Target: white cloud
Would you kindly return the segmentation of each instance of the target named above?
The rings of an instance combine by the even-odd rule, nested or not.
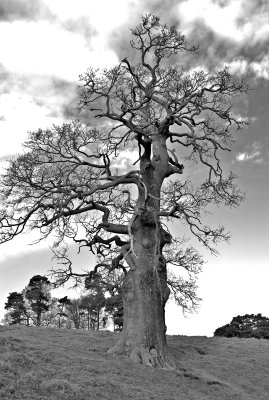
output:
[[[261,147],[260,143],[256,142],[255,141],[252,145],[250,150],[249,151],[241,152],[237,154],[236,159],[239,162],[252,161],[255,163],[261,164],[264,161],[262,157]]]
[[[203,21],[204,24],[220,36],[225,37],[237,42],[241,42],[247,40],[253,43],[263,40],[269,37],[269,11],[268,4],[262,12],[260,12],[255,9],[255,4],[246,4],[246,0],[237,0],[229,1],[226,5],[222,6],[211,0],[188,0],[178,4],[178,10],[181,16],[183,26],[187,31],[192,25],[194,21],[198,20]],[[253,11],[251,8],[253,5]]]
[[[87,67],[111,66],[118,62],[116,54],[107,48],[99,47],[90,48],[85,39],[81,35],[64,30],[60,25],[54,25],[46,21],[34,22],[15,21],[10,23],[6,22],[0,24],[0,37],[9,39],[0,41],[0,61],[7,70],[14,72],[42,75],[53,75],[68,80],[77,81],[79,74],[84,72]]]
[[[238,29],[242,30],[245,38],[249,41],[253,43],[259,43],[269,38],[269,2],[254,2],[251,0],[240,0],[241,4],[241,9],[238,16]]]
[[[180,3],[177,7],[181,22],[180,28],[187,34],[190,32],[195,32],[195,27],[197,22],[204,26],[210,31],[214,32],[217,37],[207,44],[206,57],[213,60],[215,56],[217,62],[221,62],[229,66],[232,73],[236,73],[245,74],[249,72],[259,78],[263,78],[269,80],[269,58],[268,53],[269,31],[269,3],[263,2],[253,2],[250,0],[238,0],[228,1],[221,4],[213,0],[187,0]],[[220,47],[224,45],[224,50]],[[219,44],[220,49],[216,48]]]
[[[237,28],[236,23],[236,19],[239,14],[243,0],[238,0],[228,3],[225,7],[221,7],[211,0],[188,0],[180,3],[178,6],[178,10],[182,18],[183,23],[187,29],[196,20],[201,20],[215,32],[222,36],[230,37],[235,40],[241,40],[244,34],[242,30]]]
[[[94,0],[90,2],[87,0],[43,0],[44,2],[56,16],[63,23],[69,20],[73,20],[81,18],[86,18],[90,26],[94,33],[93,37],[91,39],[91,44],[94,52],[98,53],[100,48],[106,48],[112,31],[114,31],[128,20],[131,10],[135,10],[135,7],[141,2],[138,0],[118,0],[114,1],[106,0]]]
[[[233,73],[245,74],[250,71],[251,72],[252,72],[259,78],[269,79],[269,55],[265,55],[260,62],[255,61],[249,62],[247,60],[243,59],[235,59],[234,61],[230,62],[224,62],[225,65],[229,67],[230,72]]]
[[[40,239],[40,235],[36,232],[29,232],[25,234],[22,234],[18,237],[11,241],[5,243],[1,243],[0,263],[4,262],[8,258],[18,254],[22,255],[32,253],[38,250],[49,249],[49,246],[52,246],[52,240],[44,240],[39,242],[34,245],[30,245]]]
[[[236,157],[237,161],[244,161],[245,160],[247,155],[245,154],[247,153],[238,153],[238,155]]]
[[[136,1],[124,0],[117,0],[113,2],[109,0],[92,0],[94,1],[84,0],[43,0],[44,3],[49,7],[52,12],[56,14],[58,19],[62,21],[70,19],[77,19],[86,16],[91,26],[98,31],[98,34],[106,34],[114,29],[119,25],[123,23],[127,20],[129,13],[129,7]]]
[[[22,150],[21,144],[27,137],[29,133],[26,132],[40,128],[45,128],[52,125],[52,123],[61,123],[63,119],[50,116],[51,110],[50,106],[43,105],[39,106],[33,101],[33,97],[29,94],[28,94],[13,90],[11,93],[7,93],[0,96],[0,106],[1,114],[4,115],[5,120],[0,121],[1,134],[4,139],[1,143],[0,157],[1,156],[18,153]]]
[[[259,62],[252,62],[250,65],[250,66],[256,74],[257,76],[261,78],[261,77],[265,79],[269,79],[269,56],[267,55]]]
[[[63,107],[74,95],[75,86],[62,90],[54,87],[53,77],[71,82],[78,83],[78,76],[90,66],[97,67],[108,67],[119,63],[116,53],[108,48],[105,35],[125,18],[127,18],[127,8],[128,2],[119,1],[116,5],[102,1],[96,2],[94,7],[87,1],[60,1],[54,2],[46,1],[58,19],[35,21],[16,20],[12,22],[0,22],[0,63],[9,74],[7,79],[1,83],[0,110],[0,127],[4,139],[1,144],[0,156],[4,156],[21,151],[21,143],[27,138],[27,131],[50,126],[54,123],[61,123],[63,119]],[[72,32],[67,30],[62,23],[65,19],[76,18],[80,16],[89,16],[89,25],[96,30],[95,34],[86,38],[79,32]],[[113,8],[117,13],[118,18],[114,15]]]
[[[121,151],[117,157],[118,158],[113,159],[112,162],[112,168],[116,168],[117,169],[122,170],[123,174],[128,169],[136,169],[136,167],[132,165],[138,160],[139,156],[136,151],[126,149],[126,150]]]
[[[126,21],[129,14],[129,7],[136,2],[120,0],[114,3],[106,0],[102,0],[90,2],[86,0],[56,0],[44,0],[54,16],[46,20],[35,21],[17,19],[11,22],[0,22],[0,63],[9,75],[5,82],[1,82],[0,109],[0,129],[4,139],[1,144],[0,157],[16,153],[21,151],[21,143],[27,138],[27,132],[35,129],[48,127],[55,123],[61,123],[63,119],[63,106],[69,103],[74,96],[75,87],[54,88],[53,78],[60,79],[63,85],[65,80],[73,84],[78,83],[78,76],[90,66],[96,67],[109,67],[118,63],[118,58],[115,52],[109,48],[108,40],[111,31]],[[89,26],[89,35],[85,36],[78,28],[74,31],[68,29],[68,21],[72,20],[76,22],[81,16]],[[77,107],[77,103],[72,106]]]
[[[112,2],[105,0],[92,1],[84,0],[44,0],[45,4],[55,16],[49,20],[35,21],[16,20],[12,22],[0,22],[0,35],[2,39],[0,43],[0,62],[8,71],[52,75],[76,82],[79,74],[84,72],[88,66],[99,67],[108,67],[118,63],[118,59],[114,51],[109,48],[109,37],[112,31],[127,21],[131,7],[134,7],[138,0],[119,0]],[[77,21],[81,17],[89,24],[89,30],[92,34],[86,38],[78,28],[76,32],[69,31],[67,21]]]
[[[224,64],[229,67],[229,71],[233,74],[234,73],[244,74],[248,71],[249,67],[249,63],[246,60],[242,59],[236,59],[229,63],[225,62]]]

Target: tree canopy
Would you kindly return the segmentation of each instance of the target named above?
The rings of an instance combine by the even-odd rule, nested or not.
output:
[[[41,325],[41,314],[49,310],[49,305],[51,285],[47,277],[38,275],[34,275],[30,280],[29,283],[25,289],[25,297],[29,302],[31,308],[35,314],[36,318],[36,325],[39,326]]]
[[[59,299],[52,297],[50,291],[52,287],[48,280],[45,276],[36,275],[31,278],[29,283],[20,293],[16,292],[10,293],[5,304],[6,313],[2,323],[11,325],[15,324],[31,326],[41,326],[63,328],[70,328],[96,330],[107,328],[111,319],[113,324],[114,330],[120,331],[122,327],[123,312],[122,299],[118,292],[111,290],[109,294],[104,286],[99,284],[97,280],[91,283],[86,291],[84,290],[78,298],[70,299],[66,296]]]
[[[10,292],[9,295],[5,304],[5,309],[10,311],[9,312],[10,320],[10,324],[20,324],[24,321],[26,321],[26,324],[29,325],[29,314],[26,307],[24,297],[22,293],[14,292]]]

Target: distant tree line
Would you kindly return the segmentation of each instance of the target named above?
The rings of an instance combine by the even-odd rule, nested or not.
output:
[[[52,297],[51,293],[53,286],[46,276],[35,275],[30,280],[27,286],[20,292],[11,292],[9,295],[5,304],[6,313],[2,322],[5,324],[17,324],[29,326],[43,326],[60,328],[97,330],[107,327],[108,320],[111,319],[114,327],[114,331],[121,331],[123,324],[123,311],[122,298],[120,292],[120,286],[114,284],[111,290],[107,292],[107,286],[102,286],[98,280],[98,276],[87,286],[85,294],[75,299],[70,299],[66,296],[62,298],[58,298]]]
[[[262,316],[260,313],[256,315],[252,314],[248,314],[241,316],[234,317],[230,323],[216,329],[213,336],[233,337],[246,338],[254,337],[259,339],[263,338],[265,339],[269,339],[269,318]]]

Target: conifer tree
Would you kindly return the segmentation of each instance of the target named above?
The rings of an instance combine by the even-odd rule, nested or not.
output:
[[[50,292],[51,288],[50,283],[47,277],[38,275],[34,275],[30,280],[28,285],[25,289],[25,297],[29,302],[31,308],[35,315],[35,322],[36,326],[41,326],[41,315],[49,310],[49,306]]]

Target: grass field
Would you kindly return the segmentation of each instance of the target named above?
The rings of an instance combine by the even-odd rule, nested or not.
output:
[[[157,370],[132,363],[125,357],[114,358],[106,355],[106,351],[117,339],[117,334],[105,331],[98,332],[69,330],[59,330],[48,328],[29,328],[21,326],[0,326],[0,400],[130,400],[233,400],[269,400],[269,341],[253,339],[236,339],[176,336],[168,337],[169,346],[176,356],[177,370]]]

